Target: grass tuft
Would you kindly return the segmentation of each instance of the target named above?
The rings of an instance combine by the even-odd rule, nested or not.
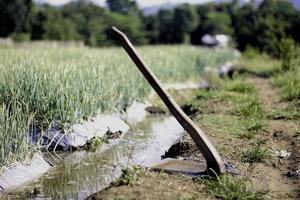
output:
[[[273,84],[274,84],[280,88],[281,94],[284,100],[291,101],[300,99],[300,78],[299,80],[300,74],[300,69],[299,67],[295,70],[284,73],[281,73],[275,76],[272,80]]]
[[[246,94],[255,93],[255,88],[253,84],[248,82],[241,78],[240,78],[232,81],[227,81],[224,87],[225,87],[226,92],[227,91],[241,93]]]
[[[122,176],[116,181],[111,184],[114,186],[118,186],[127,185],[131,186],[136,183],[137,179],[138,181],[138,176],[140,168],[135,166],[133,167],[127,168],[123,170],[122,171]]]
[[[87,150],[92,151],[96,151],[98,147],[102,145],[103,144],[107,143],[107,141],[104,137],[100,137],[96,136],[97,137],[94,137],[87,143],[86,148]]]
[[[224,199],[225,200],[262,200],[263,198],[263,192],[259,192],[254,190],[251,186],[250,183],[244,181],[244,180],[232,177],[233,176],[224,175],[217,178],[218,179],[209,178],[205,179],[201,179],[201,181],[205,184],[208,189],[215,197]]]
[[[255,144],[255,145],[242,151],[241,155],[243,163],[244,162],[251,162],[249,163],[258,162],[264,162],[270,158],[270,153],[266,147],[261,144]]]
[[[235,103],[233,111],[233,114],[240,116],[249,117],[262,117],[264,114],[261,104],[257,99],[258,98],[249,96],[246,98],[242,97],[244,98],[237,99],[238,102]]]

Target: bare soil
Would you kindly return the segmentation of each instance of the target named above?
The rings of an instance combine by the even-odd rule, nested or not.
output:
[[[215,199],[209,196],[209,194],[205,191],[204,186],[195,182],[190,178],[184,177],[180,175],[172,175],[164,173],[153,172],[147,171],[141,171],[139,175],[138,181],[132,186],[127,186],[111,187],[107,189],[88,198],[90,200],[95,200],[93,199],[102,200],[127,199],[134,200],[148,200],[183,199]]]

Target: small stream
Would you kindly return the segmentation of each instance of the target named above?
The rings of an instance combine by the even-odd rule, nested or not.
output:
[[[53,163],[54,167],[46,174],[39,179],[20,188],[7,195],[8,199],[18,197],[21,199],[75,199],[84,199],[94,193],[104,189],[113,181],[120,177],[122,169],[134,165],[140,165],[146,167],[161,160],[161,156],[175,143],[183,136],[184,130],[174,117],[168,116],[153,116],[147,118],[142,122],[131,125],[130,131],[120,138],[98,148],[96,152],[79,151],[57,154],[46,154],[47,160]]]

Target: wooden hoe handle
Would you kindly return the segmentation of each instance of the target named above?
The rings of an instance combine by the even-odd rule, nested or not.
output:
[[[201,129],[197,127],[194,123],[182,110],[167,91],[163,88],[161,83],[156,77],[150,69],[139,55],[134,47],[129,40],[126,35],[115,27],[112,27],[110,31],[111,37],[116,40],[119,41],[128,54],[140,71],[144,76],[148,82],[156,92],[169,110],[186,131],[187,131],[202,153],[207,163],[207,169],[213,170],[215,173],[220,174],[225,171],[224,163],[215,148]]]

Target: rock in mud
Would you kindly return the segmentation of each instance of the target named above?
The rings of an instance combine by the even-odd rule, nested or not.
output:
[[[238,176],[242,174],[240,172],[235,165],[228,163],[224,163],[227,174],[228,173],[234,176]]]
[[[147,108],[146,106],[146,111],[151,114],[165,114],[166,112],[160,108],[158,107],[152,106],[148,106]]]
[[[76,148],[84,145],[94,137],[102,137],[108,132],[113,132],[111,133],[120,132],[125,133],[129,131],[129,126],[122,120],[121,120],[119,116],[115,115],[108,115],[106,116],[100,116],[95,118],[88,122],[86,122],[82,124],[76,124],[72,126],[72,132],[68,134],[70,138],[70,143],[72,147],[76,147]]]
[[[76,124],[72,125],[69,130],[65,133],[61,130],[57,128],[51,128],[46,131],[42,134],[36,130],[30,132],[30,137],[31,143],[35,143],[39,142],[41,146],[45,149],[50,151],[61,150],[66,150],[75,149],[85,145],[89,141],[94,137],[102,137],[108,132],[114,132],[112,133],[118,132],[125,133],[129,131],[129,126],[121,119],[119,115],[102,115],[91,119],[91,120]]]
[[[41,154],[37,153],[35,154],[34,154],[29,164],[26,164],[18,162],[11,165],[7,167],[3,167],[3,170],[1,171],[0,180],[0,186],[1,190],[5,191],[13,189],[18,187],[22,185],[27,182],[31,181],[41,176],[48,171],[51,167],[44,159]]]
[[[300,178],[300,170],[295,170],[297,171],[293,171],[287,172],[286,176],[290,177],[299,178]]]
[[[149,167],[152,168],[150,169],[157,171],[163,171],[169,173],[179,173],[190,176],[195,177],[199,176],[205,173],[207,168],[206,163],[204,162],[198,162],[186,160],[182,160],[170,158],[167,158]]]
[[[279,158],[285,158],[290,156],[291,154],[292,153],[285,150],[280,150],[282,151],[277,151],[276,154]]]

